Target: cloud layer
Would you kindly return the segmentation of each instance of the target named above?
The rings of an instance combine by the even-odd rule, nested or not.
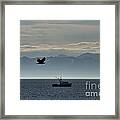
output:
[[[38,51],[49,51],[53,50],[60,51],[62,50],[69,51],[77,53],[85,52],[98,53],[100,52],[100,43],[98,42],[80,42],[78,43],[74,43],[62,45],[54,45],[44,44],[40,44],[35,46],[29,45],[21,45],[21,52]]]
[[[22,20],[20,24],[20,38],[21,48],[21,52],[34,51],[39,51],[48,50],[46,51],[53,50],[65,50],[75,52],[95,52],[99,53],[100,47],[100,24],[98,20],[91,20],[83,21],[85,20],[75,21],[40,21],[26,20]]]

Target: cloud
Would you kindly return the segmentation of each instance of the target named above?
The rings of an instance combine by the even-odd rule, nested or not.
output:
[[[21,44],[30,44],[35,46],[39,44],[74,44],[74,43],[76,44],[80,42],[93,42],[98,41],[99,43],[100,35],[100,28],[99,21],[91,20],[86,20],[80,21],[82,20],[76,21],[78,20],[74,21],[44,21],[26,20],[22,20],[20,26],[20,38]]]
[[[49,51],[53,50],[51,51],[57,51],[55,50],[60,51],[62,50],[69,51],[78,53],[83,52],[90,52],[99,53],[100,51],[100,43],[98,42],[81,42],[77,43],[65,44],[60,45],[56,44],[57,45],[47,44],[38,44],[37,46],[27,45],[21,45],[21,52],[25,52],[29,51],[33,52],[31,51]]]
[[[20,48],[21,52],[27,51],[31,51],[37,48],[37,46],[25,45],[21,45]]]
[[[24,48],[37,48],[37,46],[26,45],[22,45],[19,47]]]

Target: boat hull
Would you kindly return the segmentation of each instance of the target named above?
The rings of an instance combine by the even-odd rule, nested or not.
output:
[[[52,84],[52,87],[71,87],[72,85],[72,83],[68,83],[70,84]]]

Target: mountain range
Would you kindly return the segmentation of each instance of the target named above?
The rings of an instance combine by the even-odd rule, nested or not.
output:
[[[26,56],[22,56],[20,59],[20,73],[21,77],[47,77],[58,76],[73,77],[84,77],[88,78],[91,77],[95,77],[99,78],[100,74],[100,54],[90,53],[85,53],[80,55],[75,57],[76,56],[70,56],[62,54],[61,55],[53,56],[46,57],[46,59],[45,64],[36,64],[36,59],[35,57],[31,58]]]

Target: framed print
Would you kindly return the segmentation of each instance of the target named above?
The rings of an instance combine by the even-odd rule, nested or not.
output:
[[[2,2],[1,5],[2,12],[1,13],[1,41],[2,45],[1,50],[2,51],[1,60],[1,118],[6,119],[58,119],[99,119],[97,118],[106,119],[119,119],[119,95],[118,91],[119,87],[119,78],[118,76],[119,72],[118,67],[119,63],[118,59],[119,55],[118,53],[119,47],[119,1],[109,1],[38,1],[16,1]]]

